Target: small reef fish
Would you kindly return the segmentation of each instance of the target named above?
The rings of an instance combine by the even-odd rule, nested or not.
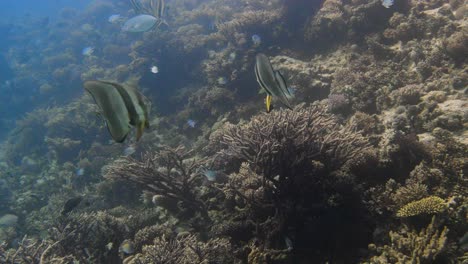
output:
[[[217,176],[217,172],[213,170],[203,169],[202,168],[201,172],[206,178],[207,180],[211,182],[216,181]]]
[[[133,254],[135,252],[135,248],[134,243],[130,240],[124,240],[119,247],[119,253],[123,253],[127,255]]]
[[[382,6],[386,7],[384,8],[389,8],[394,4],[394,0],[382,0]]]
[[[232,52],[230,53],[228,59],[229,57],[229,62],[231,62],[231,63],[235,60],[237,56],[236,52]]]
[[[85,168],[78,168],[76,171],[76,175],[79,176],[85,175],[84,174],[85,170],[83,169]]]
[[[289,93],[290,94],[285,95],[289,98],[287,99],[291,99],[295,97],[296,89],[295,87],[288,87],[287,89]]]
[[[17,224],[18,220],[18,216],[11,214],[6,214],[1,217],[0,218],[0,227],[8,227],[15,226]]]
[[[94,48],[89,46],[87,47],[85,47],[82,51],[82,55],[85,56],[91,56],[93,54],[94,50]]]
[[[96,80],[94,81],[86,81],[84,84],[84,88],[90,93],[101,110],[102,115],[106,121],[107,127],[114,141],[121,143],[125,140],[130,131],[131,126],[136,127],[136,140],[138,141],[141,137],[145,128],[149,128],[149,123],[148,116],[149,112],[148,99],[141,94],[136,88],[122,85],[117,83]]]
[[[217,79],[217,83],[220,85],[224,85],[227,84],[228,81],[226,77],[220,77]]]
[[[253,35],[252,35],[251,39],[254,45],[255,46],[259,46],[261,43],[261,37],[259,35],[255,34]]]
[[[62,215],[66,215],[67,214],[73,210],[82,202],[83,198],[84,197],[78,196],[76,197],[74,197],[67,200],[64,205],[61,213]]]
[[[293,249],[293,244],[290,238],[289,237],[285,237],[285,243],[288,251],[292,251]]]
[[[216,31],[217,27],[217,24],[215,20],[211,21],[210,21],[208,25],[208,29],[211,31]]]
[[[113,243],[112,242],[108,242],[110,243],[106,244],[106,246],[105,246],[108,251],[112,250],[113,246]]]
[[[114,15],[110,15],[108,19],[108,22],[112,23],[116,23],[120,21],[121,19],[121,18],[120,14],[112,14]]]
[[[123,152],[124,156],[129,156],[136,152],[136,148],[132,145],[128,146],[127,148],[125,148]]]
[[[90,32],[94,30],[94,28],[91,24],[87,23],[86,23],[81,26],[81,30],[88,32]]]
[[[150,70],[153,74],[157,74],[159,71],[158,67],[156,66],[152,66],[150,69]]]
[[[271,105],[273,96],[279,99],[287,108],[292,109],[292,107],[289,102],[288,98],[292,97],[290,91],[288,91],[286,83],[284,78],[279,71],[274,71],[272,66],[267,56],[261,53],[256,55],[255,73],[257,81],[261,87],[267,94],[265,101],[267,112],[271,112]]]
[[[188,120],[187,121],[187,125],[192,128],[195,128],[196,124],[196,121],[195,121],[191,119],[190,119]]]

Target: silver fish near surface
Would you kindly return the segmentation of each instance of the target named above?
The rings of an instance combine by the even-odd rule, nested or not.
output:
[[[122,31],[126,32],[137,33],[144,32],[148,31],[152,29],[156,26],[158,19],[155,17],[151,15],[142,14],[134,17],[126,21],[122,27]]]
[[[266,104],[267,112],[271,112],[271,103],[272,97],[278,98],[287,108],[292,109],[291,105],[288,98],[292,98],[291,94],[287,87],[286,82],[284,78],[279,71],[274,71],[274,70],[268,58],[265,54],[260,53],[256,55],[255,73],[257,81],[261,87],[267,94],[266,100]]]
[[[118,14],[112,14],[114,15],[110,15],[108,19],[108,22],[111,23],[117,23],[121,20],[121,16]]]
[[[155,21],[154,27],[159,27],[163,24],[168,25],[164,18],[165,12],[165,1],[163,0],[150,0],[144,3],[141,2],[141,0],[131,0],[131,5],[132,3],[133,8],[137,13],[153,17]],[[147,30],[154,28],[152,27]],[[143,31],[138,31],[141,32],[145,32]],[[149,18],[146,19],[149,20]]]

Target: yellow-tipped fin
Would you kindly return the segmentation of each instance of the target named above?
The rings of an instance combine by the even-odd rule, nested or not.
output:
[[[137,128],[136,135],[136,142],[137,140],[138,142],[141,137],[143,133],[145,126],[146,122],[142,122],[140,123],[139,123]]]
[[[271,95],[267,95],[265,101],[267,112],[268,114],[271,110],[271,105],[272,97]]]

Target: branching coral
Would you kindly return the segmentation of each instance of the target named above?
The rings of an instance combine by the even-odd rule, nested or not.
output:
[[[389,235],[391,243],[382,247],[377,247],[372,244],[368,248],[376,250],[381,254],[371,258],[369,263],[435,263],[438,256],[443,253],[446,245],[448,231],[447,227],[441,227],[434,215],[434,217],[428,226],[419,232],[415,230],[409,230],[403,229],[399,231],[390,231]]]
[[[326,109],[318,107],[307,107],[299,106],[293,111],[277,111],[270,114],[262,114],[255,117],[247,124],[239,126],[231,126],[226,131],[222,142],[227,148],[220,153],[220,159],[247,161],[255,171],[263,175],[274,182],[278,182],[274,178],[277,174],[282,179],[296,173],[303,173],[294,169],[315,159],[328,163],[326,165],[333,169],[337,169],[363,153],[368,147],[367,142],[360,134],[353,132],[349,125],[341,128],[331,114],[326,113]]]
[[[365,153],[370,150],[367,140],[354,130],[351,125],[340,126],[335,118],[327,112],[326,108],[318,106],[305,107],[300,105],[292,111],[286,110],[257,115],[250,122],[236,126],[226,124],[221,142],[224,147],[217,155],[215,160],[228,163],[230,169],[236,164],[242,163],[238,173],[232,173],[223,189],[225,196],[225,212],[233,215],[234,222],[229,226],[246,231],[250,220],[256,223],[256,237],[265,242],[259,247],[266,252],[272,249],[283,249],[287,247],[284,242],[285,236],[293,237],[300,241],[298,246],[305,241],[312,243],[318,242],[306,235],[322,225],[322,229],[332,228],[326,218],[311,220],[321,210],[330,212],[331,215],[343,213],[342,208],[362,209],[354,193],[353,168],[358,164],[366,164]],[[302,223],[301,227],[291,226],[291,223]],[[347,218],[350,223],[359,220]],[[339,234],[335,239],[341,239],[343,234]],[[287,257],[287,252],[282,252],[282,257]],[[244,235],[243,239],[249,238]]]
[[[42,257],[45,263],[53,263],[53,259],[65,258],[72,259],[84,262],[95,262],[99,263],[108,262],[114,262],[119,259],[118,252],[118,247],[114,246],[109,249],[107,245],[119,245],[125,238],[129,236],[131,231],[129,225],[134,219],[130,218],[128,210],[125,216],[121,217],[117,217],[106,211],[97,211],[99,212],[85,213],[70,216],[66,218],[61,218],[49,232],[52,240],[54,241],[44,253]]]
[[[280,250],[267,249],[263,249],[257,246],[252,243],[254,245],[250,245],[250,250],[251,250],[248,256],[248,263],[251,264],[274,263],[289,263],[290,260],[291,262],[291,257],[289,253],[290,253],[288,249]]]
[[[170,237],[163,235],[155,239],[153,245],[147,245],[143,247],[143,252],[124,260],[124,263],[132,264],[145,263],[154,263],[167,264],[178,263],[183,264],[200,263],[240,263],[230,254],[231,250],[231,246],[228,240],[221,238],[210,239],[206,242],[201,241],[194,235],[190,234],[187,234],[175,237]]]
[[[46,241],[39,241],[35,239],[27,238],[26,236],[20,241],[19,241],[17,249],[11,249],[7,250],[6,244],[4,242],[0,243],[0,262],[6,264],[29,263],[41,263],[41,257],[46,249],[50,244]]]
[[[109,166],[105,175],[106,179],[123,180],[139,184],[142,188],[155,194],[163,196],[178,201],[179,209],[183,211],[187,209],[192,211],[187,213],[199,213],[204,217],[208,218],[207,212],[204,204],[197,196],[196,189],[199,183],[200,178],[196,172],[201,165],[202,160],[192,159],[188,159],[190,154],[181,147],[174,149],[166,147],[157,152],[143,154],[141,162],[130,157],[118,160]]]

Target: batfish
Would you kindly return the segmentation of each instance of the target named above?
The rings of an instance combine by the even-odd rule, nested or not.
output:
[[[255,73],[257,81],[263,90],[267,93],[266,102],[267,112],[270,112],[271,100],[273,96],[278,98],[287,108],[292,109],[291,105],[288,99],[292,97],[288,89],[284,78],[279,71],[274,71],[272,66],[267,56],[261,53],[256,56]]]
[[[84,84],[85,89],[90,93],[101,110],[103,117],[105,118],[108,129],[112,137],[115,141],[120,143],[124,141],[130,131],[132,125],[137,128],[136,137],[137,142],[141,138],[144,128],[149,128],[148,113],[149,112],[147,104],[145,102],[147,99],[138,91],[134,88],[111,82],[95,80],[97,81],[86,81]]]

